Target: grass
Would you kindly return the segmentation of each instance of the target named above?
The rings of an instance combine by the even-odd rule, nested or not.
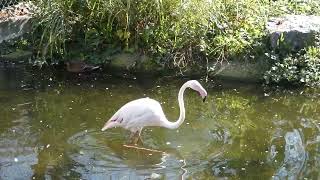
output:
[[[208,67],[208,65],[218,62],[234,60],[247,60],[254,61],[258,55],[263,54],[268,45],[265,40],[266,33],[265,25],[269,17],[290,14],[320,14],[320,2],[311,0],[307,3],[301,3],[288,0],[271,1],[267,0],[145,0],[35,0],[39,9],[34,30],[36,48],[38,52],[38,63],[54,62],[58,59],[63,60],[70,58],[76,54],[82,54],[80,59],[100,63],[109,60],[96,54],[108,54],[121,51],[145,53],[152,57],[153,61],[166,67],[181,70],[196,66],[209,70],[215,66]],[[78,49],[83,53],[71,53]]]

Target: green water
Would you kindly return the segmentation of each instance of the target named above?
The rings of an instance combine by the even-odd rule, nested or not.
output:
[[[121,129],[114,129],[104,132],[99,131],[105,122],[117,109],[130,100],[147,96],[156,99],[161,103],[168,118],[174,120],[178,118],[177,94],[180,87],[187,79],[138,77],[123,75],[124,78],[103,74],[84,75],[80,76],[63,72],[37,72],[16,68],[0,68],[0,179],[147,179],[151,176],[159,176],[163,179],[215,179],[227,177],[233,179],[276,179],[299,178],[320,179],[320,109],[319,90],[294,89],[290,90],[264,88],[260,85],[249,85],[232,82],[223,84],[217,81],[201,82],[210,95],[204,104],[198,94],[188,90],[185,95],[186,119],[183,125],[176,131],[157,127],[144,129],[142,134],[143,144],[137,145],[144,150],[127,146],[129,133]],[[293,133],[297,136],[289,138]]]

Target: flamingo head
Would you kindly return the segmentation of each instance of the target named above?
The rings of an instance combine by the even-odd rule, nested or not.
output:
[[[205,101],[207,96],[207,92],[197,80],[191,80],[189,81],[188,82],[188,86],[192,89],[198,92],[201,97],[202,97],[204,103]]]

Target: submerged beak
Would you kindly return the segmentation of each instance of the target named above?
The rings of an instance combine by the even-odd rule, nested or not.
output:
[[[101,130],[102,131],[104,131],[109,128],[106,126],[104,126]]]
[[[204,103],[207,97],[206,95],[203,99],[203,101]]]
[[[101,130],[102,131],[104,131],[113,127],[111,123],[107,122]]]

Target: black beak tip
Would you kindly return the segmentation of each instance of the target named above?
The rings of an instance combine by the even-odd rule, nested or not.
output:
[[[203,102],[205,102],[207,97],[206,95],[203,99]]]

